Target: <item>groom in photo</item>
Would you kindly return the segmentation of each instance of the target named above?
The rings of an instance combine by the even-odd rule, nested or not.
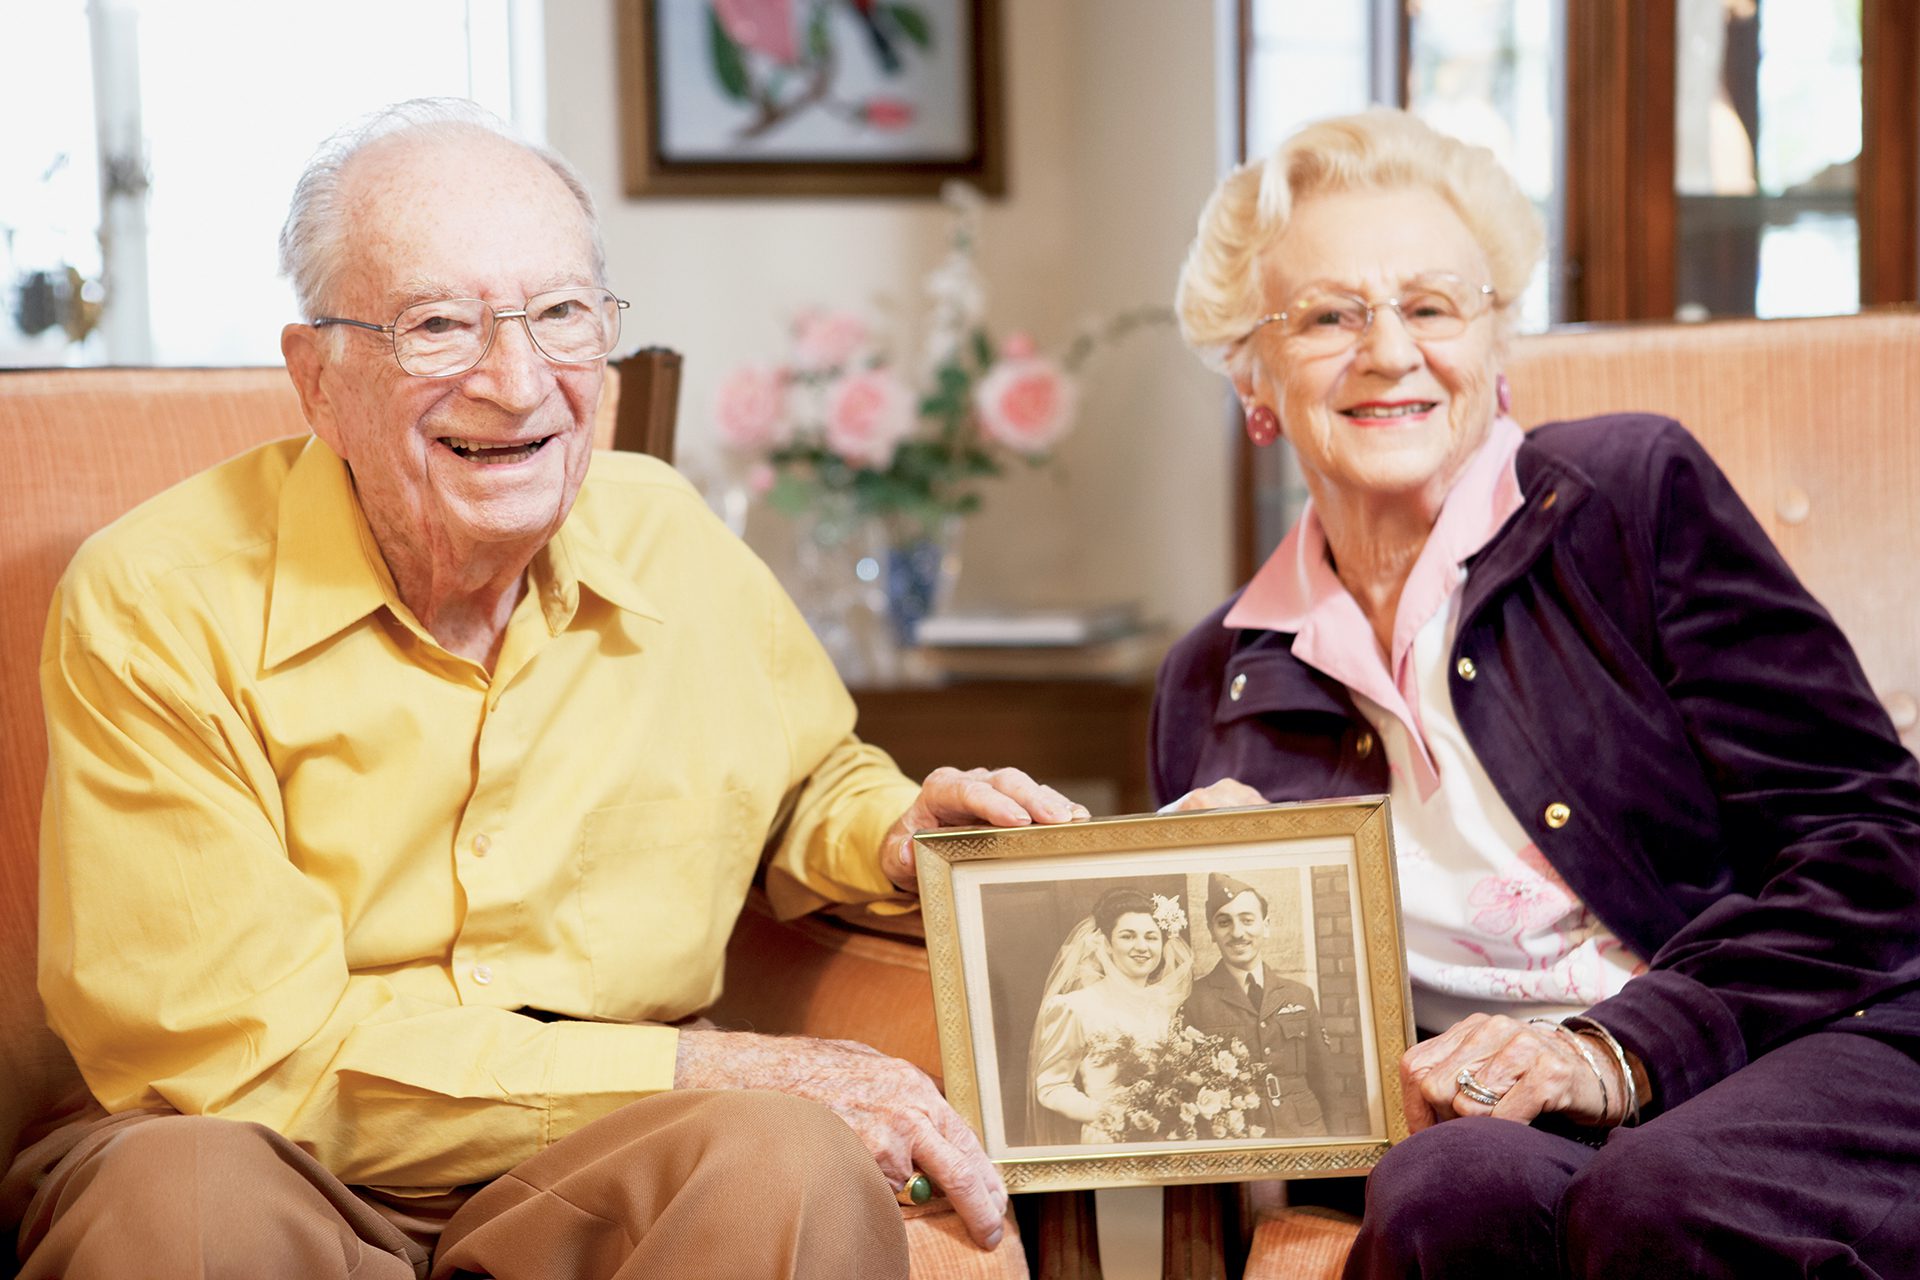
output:
[[[1330,1096],[1330,1052],[1313,991],[1303,984],[1267,971],[1261,951],[1270,931],[1269,906],[1263,895],[1246,883],[1222,873],[1210,873],[1207,886],[1205,922],[1222,958],[1207,974],[1196,980],[1181,1013],[1187,1024],[1228,1044],[1240,1040],[1254,1057],[1253,1082],[1262,1104],[1246,1117],[1270,1138],[1316,1137],[1328,1134],[1322,1100]]]

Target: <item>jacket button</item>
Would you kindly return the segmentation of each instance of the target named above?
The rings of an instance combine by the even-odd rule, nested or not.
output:
[[[1456,671],[1460,678],[1466,681],[1471,681],[1475,679],[1477,674],[1477,668],[1472,659],[1464,656],[1456,662]]]
[[[1370,756],[1375,744],[1374,734],[1364,731],[1359,736],[1355,745],[1356,756],[1360,759],[1365,759]]]
[[[1544,812],[1544,820],[1550,828],[1559,829],[1565,826],[1571,817],[1571,810],[1566,804],[1559,802],[1553,802],[1548,805]]]
[[[1242,673],[1236,675],[1230,684],[1229,696],[1232,701],[1239,701],[1243,697],[1248,681],[1246,674]]]

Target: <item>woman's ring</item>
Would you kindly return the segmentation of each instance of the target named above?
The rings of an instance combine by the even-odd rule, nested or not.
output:
[[[914,1206],[925,1204],[932,1198],[933,1192],[932,1184],[925,1174],[915,1171],[896,1192],[896,1199],[901,1205]]]
[[[1489,1088],[1477,1079],[1469,1069],[1463,1068],[1457,1073],[1455,1080],[1459,1092],[1476,1102],[1489,1107],[1496,1106],[1504,1096],[1505,1091],[1496,1091]]]

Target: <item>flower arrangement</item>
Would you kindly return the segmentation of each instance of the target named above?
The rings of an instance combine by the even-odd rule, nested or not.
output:
[[[1185,934],[1188,926],[1188,920],[1183,906],[1179,899],[1156,893],[1151,895],[1154,906],[1153,918],[1161,928],[1165,937],[1174,938]]]
[[[714,419],[723,443],[747,468],[747,488],[781,512],[845,521],[878,516],[924,533],[945,518],[978,510],[981,485],[1014,461],[1043,466],[1074,424],[1078,395],[1075,373],[1097,344],[1167,315],[1163,307],[1123,314],[1081,333],[1058,360],[1041,353],[1028,335],[1015,332],[995,344],[984,327],[985,293],[974,259],[980,196],[964,184],[950,183],[942,195],[953,219],[948,253],[926,281],[930,304],[921,373],[914,377],[862,316],[847,310],[809,309],[794,316],[785,360],[741,365],[723,379],[714,402]]]
[[[1245,1044],[1235,1037],[1230,1043],[1190,1026],[1164,1041],[1143,1045],[1124,1035],[1098,1047],[1089,1057],[1090,1063],[1115,1066],[1117,1092],[1107,1101],[1094,1124],[1109,1141],[1257,1138],[1264,1136],[1264,1126],[1248,1122],[1248,1113],[1257,1111],[1260,1101],[1253,1082],[1259,1068]]]

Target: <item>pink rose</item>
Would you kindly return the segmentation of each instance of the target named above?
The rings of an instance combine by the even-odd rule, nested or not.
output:
[[[797,314],[793,324],[793,352],[795,364],[801,368],[814,371],[845,367],[869,343],[869,330],[864,320],[853,312],[810,309]]]
[[[874,369],[842,377],[829,388],[826,399],[826,446],[850,464],[878,470],[889,466],[898,443],[913,429],[916,407],[913,393],[901,380],[885,369]]]
[[[979,383],[974,396],[983,432],[992,440],[1023,454],[1042,454],[1058,441],[1072,425],[1077,399],[1075,384],[1055,363],[1042,357],[999,360]]]
[[[797,50],[791,0],[715,0],[714,9],[726,33],[739,45],[761,53],[782,65],[795,65]]]
[[[744,452],[779,448],[791,439],[793,427],[786,415],[786,377],[784,371],[776,367],[748,363],[737,368],[722,381],[715,396],[714,419],[724,444]]]
[[[905,128],[913,122],[915,115],[915,105],[909,101],[887,98],[871,98],[862,105],[862,112],[865,122],[873,128],[890,131]]]

